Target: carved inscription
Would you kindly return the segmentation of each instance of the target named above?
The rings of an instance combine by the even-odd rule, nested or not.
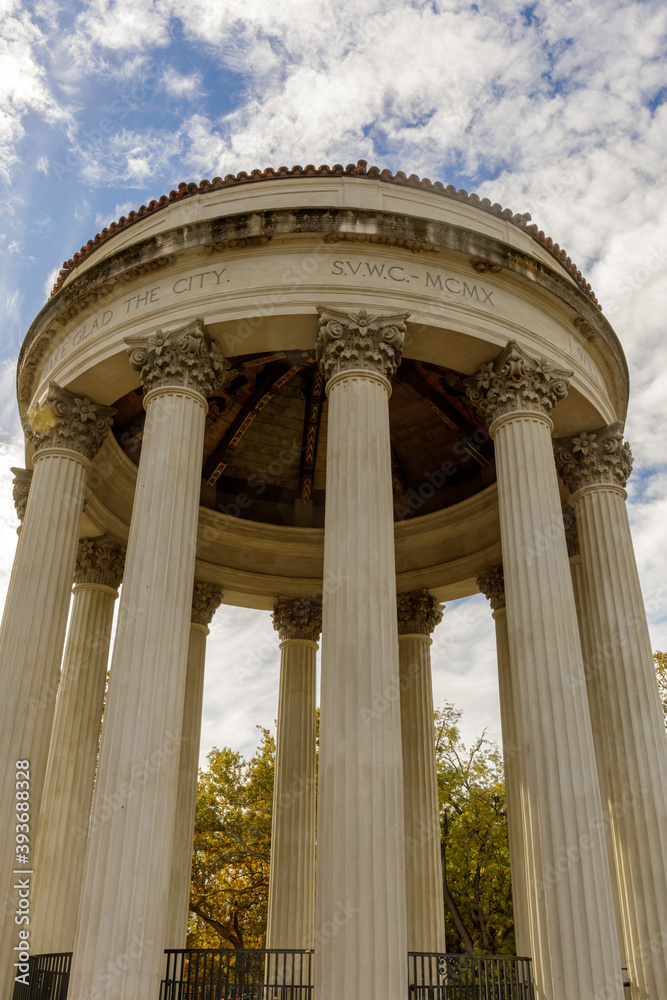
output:
[[[412,273],[412,269],[387,262],[381,263],[372,263],[356,260],[333,260],[331,275],[349,277],[361,280],[382,280],[397,283],[412,284],[448,296],[459,296],[464,299],[469,299],[495,308],[496,304],[493,299],[495,292],[477,282],[464,280],[435,270],[428,270],[422,273]]]
[[[70,350],[109,326],[114,319],[121,319],[142,312],[160,301],[164,297],[173,295],[187,297],[206,288],[222,286],[230,282],[226,267],[216,269],[212,269],[181,277],[152,287],[143,292],[128,297],[96,314],[84,323],[59,346],[49,360],[44,372],[45,377],[67,356]]]

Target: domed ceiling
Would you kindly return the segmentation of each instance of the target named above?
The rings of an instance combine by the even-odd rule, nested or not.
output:
[[[296,351],[234,357],[223,387],[209,401],[203,456],[201,504],[207,507],[254,521],[305,527],[323,527],[326,480],[327,402],[323,380],[311,351]],[[389,404],[395,521],[415,517],[458,503],[495,481],[493,446],[478,416],[467,406],[461,374],[430,364],[404,358],[392,383],[392,394]],[[118,411],[114,425],[115,439],[135,464],[139,462],[145,417],[141,387],[115,402]]]

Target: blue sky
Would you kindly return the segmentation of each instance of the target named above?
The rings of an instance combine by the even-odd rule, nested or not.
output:
[[[365,160],[476,191],[516,211],[530,211],[535,222],[565,248],[589,278],[628,355],[633,392],[627,427],[637,469],[630,482],[630,509],[655,646],[667,648],[667,472],[664,443],[667,390],[665,321],[667,297],[667,10],[659,0],[542,0],[529,4],[505,0],[465,3],[448,0],[210,0],[96,0],[77,2],[0,0],[0,304],[0,595],[6,587],[16,535],[8,466],[22,463],[13,381],[18,346],[65,260],[112,220],[185,181],[268,166]],[[269,616],[228,608],[219,611],[210,639],[203,748],[228,743],[246,750],[255,742],[254,723],[271,724],[276,712],[278,656]],[[486,725],[499,738],[492,624],[484,599],[473,598],[448,609],[433,646],[436,701],[448,698],[462,707],[469,737]]]

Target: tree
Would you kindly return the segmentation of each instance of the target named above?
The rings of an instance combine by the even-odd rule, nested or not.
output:
[[[443,885],[445,897],[447,946],[449,951],[476,953],[515,954],[515,947],[503,766],[500,751],[482,734],[468,750],[461,740],[459,730],[461,712],[449,704],[435,712],[436,754],[440,804]]]
[[[248,761],[230,748],[213,749],[207,759],[210,767],[199,775],[191,888],[188,947],[260,948],[264,946],[267,916],[275,742],[269,731],[262,728],[262,739],[255,755]]]
[[[200,772],[199,778],[190,904],[189,947],[263,948],[267,917],[275,743],[269,731],[261,728],[262,739],[255,755],[248,761],[230,748],[214,749],[208,756],[208,769]],[[438,776],[448,951],[513,954],[514,941],[502,758],[497,748],[482,734],[468,750],[459,735],[460,711],[447,704],[435,713],[436,762]]]
[[[665,727],[667,730],[667,653],[656,651],[654,655],[658,680],[658,685],[660,693],[665,721]]]

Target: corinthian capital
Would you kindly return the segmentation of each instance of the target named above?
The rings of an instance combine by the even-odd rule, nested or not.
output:
[[[505,598],[503,566],[497,565],[479,573],[477,577],[477,582],[480,592],[484,594],[489,601],[493,612],[506,607]]]
[[[197,624],[205,626],[210,625],[215,612],[221,603],[223,594],[220,587],[214,584],[199,581],[195,581],[193,593],[191,622]]]
[[[82,540],[79,544],[74,578],[75,584],[101,584],[117,590],[122,580],[125,557],[125,548],[105,536],[99,538]]]
[[[33,474],[32,470],[17,468],[11,468],[11,472],[14,474],[13,483],[13,499],[16,511],[19,521],[23,521],[27,504],[28,497]]]
[[[548,416],[557,402],[566,396],[572,371],[559,369],[545,358],[535,358],[529,355],[514,341],[510,341],[494,362],[483,364],[479,370],[465,381],[467,396],[489,426],[495,419],[508,413],[527,411],[539,411]]]
[[[557,439],[554,443],[556,462],[560,474],[569,491],[574,493],[586,486],[595,485],[615,485],[624,488],[632,470],[633,460],[629,445],[623,439],[623,425],[620,421],[591,432],[581,432],[577,437]]]
[[[274,608],[272,619],[274,628],[278,633],[281,641],[292,639],[308,639],[312,641],[317,641],[320,635],[322,626],[322,610],[321,601],[314,598],[304,597],[300,598],[279,598]]]
[[[391,378],[395,373],[400,362],[406,329],[405,322],[410,313],[375,315],[362,310],[355,314],[336,310],[321,306],[317,310],[319,314],[319,327],[316,344],[316,356],[321,371],[327,379],[340,372],[358,369],[363,369]]]
[[[443,618],[443,608],[427,590],[397,594],[398,635],[415,634],[430,635]]]
[[[63,448],[78,452],[91,461],[99,449],[111,426],[113,415],[117,412],[114,408],[93,402],[89,397],[75,395],[51,380],[45,402],[33,406],[27,414],[26,423],[26,432],[37,451],[49,448]]]
[[[146,393],[152,389],[174,386],[192,389],[207,398],[222,385],[225,375],[225,361],[217,346],[206,334],[202,319],[166,333],[161,329],[148,336],[142,334],[125,338],[131,367],[138,372]]]

